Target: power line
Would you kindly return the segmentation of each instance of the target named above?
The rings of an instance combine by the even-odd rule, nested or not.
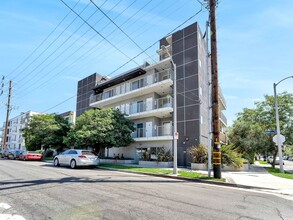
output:
[[[168,36],[179,28],[190,20],[194,18],[196,16],[201,12],[202,12],[202,6],[201,9],[196,13],[190,17],[186,20],[171,31],[166,35],[164,36],[166,37]],[[127,62],[122,65],[113,71],[109,74],[107,75],[109,76],[116,72],[120,69],[122,68],[129,63],[134,59],[141,55],[144,52],[142,52],[132,58]],[[155,42],[144,50],[145,51],[146,51],[152,47],[159,42],[159,40]]]
[[[46,48],[42,53],[37,56],[37,58],[36,58],[27,66],[26,67],[22,72],[23,72],[30,66],[39,58],[56,42],[61,36],[74,22],[77,18],[76,16],[75,19],[60,33],[57,38],[54,39]],[[43,60],[40,65],[36,66],[30,73],[26,75],[22,78],[21,78],[20,82],[21,81],[25,78],[27,77],[32,73],[41,65],[45,62],[46,62],[49,57],[53,54],[56,53],[54,52],[60,48],[59,46],[57,49]],[[87,5],[86,5],[80,13],[80,14],[85,11],[87,7],[88,7],[90,3]],[[13,79],[15,79],[19,76],[21,75],[18,75],[18,76]],[[67,41],[62,42],[64,43]],[[67,40],[69,39],[68,37]]]
[[[77,31],[81,29],[81,28],[84,24],[83,22],[74,32],[73,31],[69,37],[68,37],[62,42],[60,47],[58,47],[49,55],[37,66],[28,74],[23,78],[22,79],[22,80],[27,77],[31,74],[36,70],[44,63],[54,54],[61,48],[62,48],[62,46],[66,44],[69,40]],[[50,62],[39,71],[36,73],[38,74],[48,67],[51,64],[56,60],[59,59],[60,55],[61,55],[67,51],[70,47],[74,45],[74,44],[79,38],[76,41],[64,50]],[[91,14],[87,19],[88,21],[97,11],[97,10]],[[26,83],[24,83],[20,86],[21,89],[24,85],[25,86]],[[106,1],[103,1],[105,2],[101,5],[104,5]]]
[[[143,50],[140,46],[140,45],[137,44],[136,41],[133,40],[126,32],[111,19],[102,9],[93,2],[93,0],[90,0],[91,3],[106,17],[122,32],[125,36],[128,36],[126,37],[132,41],[130,42],[132,42],[140,49],[150,58],[153,59],[149,56],[150,55],[146,53],[147,52]],[[148,4],[153,0],[151,0],[146,4]]]
[[[7,75],[5,76],[7,77],[14,73],[17,69],[23,65],[29,58],[31,58],[34,53],[44,44],[47,40],[57,29],[61,24],[67,17],[71,12],[70,10],[65,16],[55,27],[49,34],[31,53],[31,54],[28,55],[18,66]],[[76,6],[80,1],[81,0],[78,0],[74,6],[72,7],[75,8]]]
[[[167,34],[164,36],[166,37],[168,36],[179,28],[181,27],[196,16],[201,12],[202,12],[202,6],[201,9],[196,13],[184,21],[184,22],[177,26],[171,31]],[[126,65],[134,59],[143,53],[142,51],[141,53],[140,53],[121,66],[109,74],[107,75],[109,76],[113,73],[117,71],[119,69]],[[77,96],[78,95],[75,95],[71,97],[54,106],[50,108],[43,112],[46,112],[64,103]],[[158,42],[160,41],[157,41],[150,46],[145,49],[146,50],[147,50],[153,46]],[[182,95],[186,97],[186,95],[182,94]],[[187,98],[189,98],[188,96]]]
[[[85,53],[84,54],[76,59],[73,63],[67,66],[60,71],[58,72],[50,78],[42,83],[37,87],[34,89],[40,88],[42,85],[47,84],[48,81],[54,78],[66,69],[67,67],[72,66],[72,64],[76,64]],[[44,75],[47,75],[58,67],[62,64],[69,58],[72,56],[78,51],[86,44],[96,36],[97,34],[94,35],[94,36],[87,41],[76,50],[68,57],[60,62],[57,66],[49,71]],[[135,2],[138,0],[134,0],[131,4],[118,15],[117,14],[116,19],[120,15]],[[26,95],[31,93],[34,90],[29,90],[31,91],[27,93],[23,93],[23,89],[22,92],[22,96],[19,97],[23,97],[26,96]],[[110,11],[118,5],[118,4],[122,1],[120,0],[117,4],[110,9]],[[77,40],[81,38],[81,37],[85,35],[81,35]],[[104,40],[101,40],[95,47],[100,43]],[[101,19],[94,23],[97,24]],[[84,33],[86,33],[90,30],[92,29],[90,27],[87,32]],[[95,48],[93,46],[89,51]],[[102,30],[107,27],[107,25],[102,29]],[[32,80],[31,78],[30,82]],[[94,50],[93,52],[95,52]],[[58,56],[57,58],[59,58]],[[39,71],[38,73],[40,73]]]
[[[130,59],[130,57],[121,50],[115,45],[112,43],[99,32],[91,25],[85,20],[77,13],[67,4],[62,0],[61,0],[66,6],[80,18],[84,22],[89,26],[101,37],[106,41],[113,47],[118,51],[125,56]],[[135,64],[139,65],[136,61],[132,60]]]
[[[70,97],[63,101],[48,109],[44,111],[42,111],[42,113],[46,113],[46,112],[59,106],[68,101],[77,96],[78,95],[74,95]]]

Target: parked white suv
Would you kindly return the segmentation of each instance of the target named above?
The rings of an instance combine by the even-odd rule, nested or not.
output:
[[[54,166],[66,165],[71,167],[73,169],[77,167],[78,166],[92,166],[94,167],[98,165],[99,159],[98,161],[98,156],[96,156],[94,152],[87,150],[69,149],[60,154],[55,156],[54,159]]]

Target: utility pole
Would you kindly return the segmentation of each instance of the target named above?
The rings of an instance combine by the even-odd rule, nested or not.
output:
[[[210,77],[209,62],[210,58],[209,49],[208,42],[209,44],[209,21],[207,21],[206,24],[206,63],[206,67],[207,75],[206,73],[207,81],[206,79],[207,85],[207,96],[208,110],[207,108],[208,114],[208,177],[211,177],[211,173],[212,167],[211,158],[211,106],[210,87],[211,83],[210,81]]]
[[[8,121],[10,109],[10,104],[11,92],[12,86],[12,82],[10,79],[9,84],[9,88],[8,101],[7,105],[6,120],[5,125],[4,138],[3,145],[3,149],[6,150],[6,144],[8,125]]]
[[[220,120],[219,97],[218,74],[217,46],[216,23],[216,8],[217,0],[209,0],[210,16],[210,20],[211,42],[211,65],[212,87],[212,111],[213,145],[213,164],[214,178],[221,178],[221,156],[220,135],[220,123],[219,118]]]

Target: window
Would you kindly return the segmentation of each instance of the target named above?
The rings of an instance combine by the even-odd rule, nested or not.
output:
[[[136,124],[136,137],[139,138],[144,136],[143,133],[144,133],[143,124],[144,123],[138,123],[140,124]]]
[[[69,154],[70,150],[67,150],[61,154],[65,155]]]
[[[199,94],[202,95],[202,87],[199,87]]]
[[[110,90],[104,93],[103,94],[103,99],[109,98],[113,96],[114,96],[114,91],[112,90]]]
[[[78,153],[74,150],[70,150],[68,154],[76,154]]]
[[[143,77],[142,79],[135,81],[131,83],[131,90],[133,90],[143,87],[144,81]]]

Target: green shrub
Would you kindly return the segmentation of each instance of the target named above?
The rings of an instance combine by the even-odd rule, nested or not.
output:
[[[172,161],[173,159],[172,155],[170,150],[169,149],[166,153],[165,150],[165,148],[164,147],[160,147],[157,151],[157,161],[160,162],[165,162]]]
[[[195,163],[207,163],[208,157],[207,147],[203,146],[205,145],[200,144],[197,146],[193,146],[188,150],[188,154],[192,157],[192,162]]]
[[[151,155],[150,151],[146,150],[148,151],[143,152],[141,158],[142,161],[151,161]]]
[[[223,145],[221,148],[222,164],[228,165],[229,166],[238,167],[238,168],[242,166],[245,160],[241,157],[243,156],[235,150],[232,145]]]

